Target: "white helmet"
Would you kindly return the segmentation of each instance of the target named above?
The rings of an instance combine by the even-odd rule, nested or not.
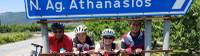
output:
[[[79,33],[86,32],[86,28],[88,28],[84,25],[80,25],[78,26],[74,29],[75,34],[76,33]]]
[[[107,35],[115,36],[113,35],[115,34],[114,30],[110,29],[104,29],[102,32],[102,36]]]

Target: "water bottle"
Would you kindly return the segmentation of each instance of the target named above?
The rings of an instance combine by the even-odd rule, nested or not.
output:
[[[60,50],[60,53],[64,53],[65,51],[64,47],[63,49],[62,47]]]

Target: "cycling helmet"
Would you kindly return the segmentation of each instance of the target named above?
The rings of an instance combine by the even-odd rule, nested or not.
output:
[[[84,25],[80,25],[78,26],[74,29],[75,34],[76,33],[79,33],[86,32],[86,28],[88,28]]]
[[[109,35],[114,36],[115,33],[114,30],[110,29],[104,29],[102,32],[102,36]]]

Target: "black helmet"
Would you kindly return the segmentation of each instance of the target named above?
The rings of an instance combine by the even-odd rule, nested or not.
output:
[[[58,23],[53,23],[51,26],[52,30],[59,29],[63,29],[64,31],[64,24]]]

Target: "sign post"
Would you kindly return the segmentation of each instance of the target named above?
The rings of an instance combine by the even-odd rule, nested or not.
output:
[[[192,3],[192,0],[25,0],[26,5],[27,17],[30,19],[53,19],[58,18],[56,19],[61,19],[66,18],[64,19],[71,18],[87,18],[104,17],[123,16],[156,16],[175,15],[183,15],[187,12],[189,8]]]
[[[169,50],[169,45],[170,33],[170,20],[164,20],[164,37],[163,46],[163,50]],[[169,53],[165,52],[164,51],[163,56],[168,56],[168,54]]]
[[[152,36],[152,32],[151,34],[152,30],[152,26],[151,22],[153,21],[149,20],[145,20],[145,34],[144,32],[145,36],[145,39],[144,37],[145,41],[145,50],[148,50],[146,51],[150,50],[151,50],[152,46],[151,44]],[[146,52],[145,55],[146,56],[150,56],[152,55],[148,52]]]
[[[41,23],[42,27],[41,28],[42,38],[44,50],[44,53],[49,53],[49,46],[48,33],[48,27],[47,23]],[[43,21],[47,21],[45,20],[40,20]]]

